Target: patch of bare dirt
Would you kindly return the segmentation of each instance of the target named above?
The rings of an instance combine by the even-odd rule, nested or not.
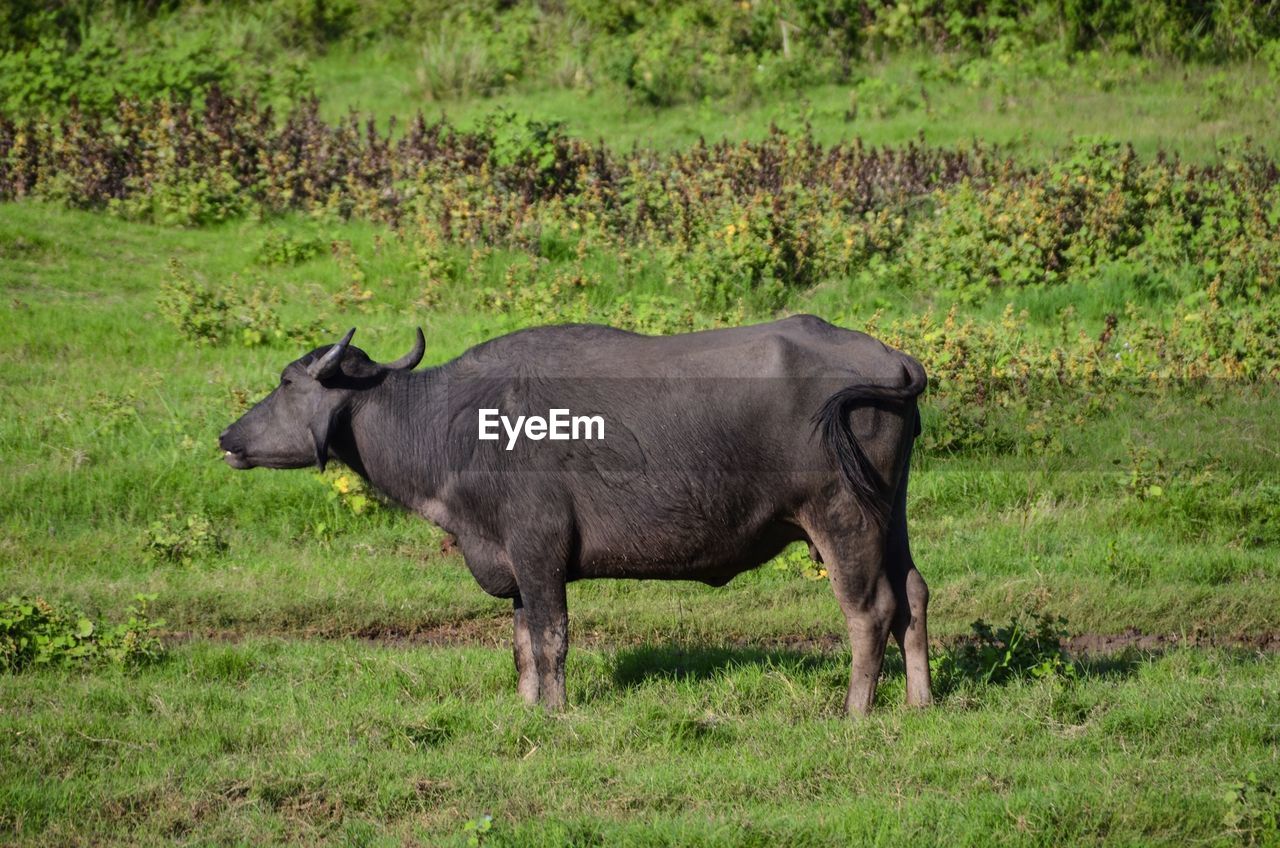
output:
[[[385,645],[398,646],[492,646],[509,641],[512,634],[512,623],[509,617],[472,619],[419,628],[392,628],[373,626],[362,628],[346,636]]]
[[[1161,651],[1184,647],[1240,648],[1268,652],[1280,652],[1280,632],[1253,634],[1223,635],[1199,633],[1183,634],[1144,634],[1133,628],[1119,634],[1107,634],[1087,633],[1069,637],[1064,645],[1070,654],[1087,655],[1112,654],[1131,649],[1143,651]]]
[[[507,647],[511,637],[511,619],[502,616],[404,628],[372,625],[351,631],[304,629],[273,633],[260,633],[225,629],[169,632],[162,634],[166,642],[180,644],[198,640],[236,642],[258,635],[295,639],[355,639],[389,647]],[[1280,652],[1280,632],[1226,635],[1197,632],[1188,634],[1150,634],[1131,629],[1117,634],[1091,633],[1078,634],[1064,639],[1064,648],[1073,656],[1111,655],[1127,651],[1160,652],[1182,647],[1247,649],[1271,653]],[[847,649],[847,638],[839,634],[770,636],[757,639],[728,638],[719,643],[727,647],[826,653]],[[652,637],[631,637],[599,632],[571,633],[572,646],[595,648],[624,647],[652,643]],[[934,648],[948,648],[971,641],[969,637],[959,636],[931,640]]]

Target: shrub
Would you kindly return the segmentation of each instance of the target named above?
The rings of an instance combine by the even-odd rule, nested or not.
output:
[[[122,102],[112,122],[73,113],[55,123],[0,121],[0,198],[35,197],[129,213],[155,205],[156,186],[228,184],[186,217],[294,209],[321,219],[355,217],[386,223],[422,288],[421,306],[437,306],[447,297],[509,318],[514,325],[561,320],[603,320],[658,333],[744,320],[802,306],[811,291],[833,288],[868,301],[904,292],[941,308],[885,325],[860,313],[843,317],[922,359],[931,377],[925,409],[924,445],[931,450],[1054,453],[1070,450],[1062,435],[1127,395],[1147,395],[1208,379],[1261,382],[1280,376],[1280,304],[1274,285],[1280,266],[1280,168],[1273,157],[1248,146],[1226,151],[1213,166],[1190,166],[1166,155],[1143,159],[1127,147],[1084,140],[1049,163],[1020,163],[986,149],[868,148],[859,143],[823,146],[809,136],[772,131],[758,142],[697,144],[678,152],[597,148],[564,135],[561,126],[498,113],[469,133],[419,119],[401,133],[350,120],[326,124],[311,101],[278,122],[254,101],[211,94],[206,105]],[[187,339],[208,344],[314,344],[321,321],[291,326],[280,315],[282,292],[260,285],[208,285],[176,265],[159,298],[159,310]],[[1165,306],[1159,317],[1124,308],[1089,327],[1064,311],[1060,336],[1052,338],[1011,309],[997,320],[960,319],[951,306],[992,300],[1014,290],[1085,290],[1117,273]],[[330,297],[337,308],[379,309],[367,270],[348,243],[328,244],[349,285]],[[322,240],[274,234],[261,246],[259,262],[293,262],[323,252]],[[622,297],[602,284],[599,257],[612,257],[622,278],[663,276],[662,288]]]
[[[104,206],[120,215],[188,225],[289,209],[390,222],[435,252],[448,243],[544,250],[551,241],[617,250],[637,247],[664,255],[705,309],[722,310],[742,301],[749,310],[768,311],[828,279],[854,277],[883,285],[941,291],[962,302],[980,302],[1002,289],[1054,286],[1099,275],[1122,264],[1177,279],[1184,293],[1216,286],[1224,304],[1266,296],[1280,272],[1280,168],[1263,152],[1244,146],[1211,167],[1193,167],[1163,156],[1144,161],[1127,147],[1084,141],[1046,165],[1021,165],[981,148],[952,152],[909,145],[897,150],[869,150],[858,144],[823,147],[809,137],[774,132],[758,143],[707,145],[669,154],[637,150],[620,154],[566,137],[560,125],[495,114],[472,133],[418,120],[402,135],[384,134],[353,119],[332,126],[319,120],[314,101],[291,114],[281,126],[251,101],[212,94],[203,110],[176,103],[121,103],[111,124],[74,112],[57,123],[0,121],[0,199],[32,196],[85,207]],[[299,261],[323,250],[318,240],[292,241],[280,235],[263,245],[264,262]]]
[[[499,288],[483,288],[477,291],[477,306],[485,311],[507,315],[518,325],[523,325],[561,321],[586,320],[588,312],[585,293],[593,286],[593,280],[571,269],[549,272],[545,270],[546,260],[535,257],[528,261],[516,261],[508,265],[504,273],[503,285]]]
[[[0,54],[0,108],[15,113],[60,113],[74,104],[82,112],[98,114],[112,111],[118,98],[126,96],[142,99],[169,98],[185,102],[198,101],[215,85],[235,90],[250,82],[243,64],[244,57],[220,44],[212,33],[198,32],[175,40],[162,38],[142,50],[124,51],[111,29],[91,27],[82,41],[74,46],[56,38],[44,38],[20,50]],[[267,86],[254,88],[265,93]]]
[[[483,36],[467,32],[460,33],[441,31],[428,35],[420,51],[420,62],[415,72],[418,85],[425,100],[442,100],[486,95],[502,87],[508,82],[506,73],[495,61]]]
[[[170,260],[171,280],[162,284],[157,302],[160,313],[187,339],[200,343],[219,344],[225,336],[231,307],[225,295],[195,281],[176,260]]]
[[[757,193],[745,204],[728,207],[719,222],[706,231],[687,252],[680,252],[670,260],[676,276],[690,288],[700,305],[718,315],[741,303],[751,312],[769,312],[779,309],[792,293],[813,287],[836,267],[831,250],[840,221],[823,213],[830,208],[819,192],[797,191],[767,196]]]
[[[701,329],[703,325],[690,302],[662,295],[632,295],[621,298],[608,318],[606,323],[636,332],[652,335],[669,335]]]
[[[357,0],[277,0],[269,10],[275,29],[286,44],[301,47],[318,48],[338,40],[352,30],[359,7]]]
[[[1036,454],[1063,452],[1062,434],[1111,409],[1119,396],[1155,398],[1184,386],[1212,392],[1204,380],[1266,382],[1280,376],[1280,302],[1272,299],[1259,306],[1228,307],[1211,295],[1202,311],[1185,311],[1167,323],[1140,317],[1135,310],[1109,318],[1098,336],[1064,328],[1063,337],[1052,343],[1032,328],[1028,315],[1008,307],[998,322],[961,319],[954,308],[940,319],[932,312],[882,325],[876,318],[864,324],[866,330],[923,361],[931,382],[923,403],[923,447],[933,451],[1011,451]]]
[[[642,102],[656,106],[665,106],[728,94],[734,82],[746,76],[745,69],[756,64],[750,53],[733,49],[729,30],[735,12],[730,12],[725,26],[716,27],[712,14],[697,5],[689,4],[677,8],[670,17],[657,19],[619,39],[606,66],[606,72]]]
[[[572,191],[572,181],[576,174],[568,167],[576,163],[567,155],[573,147],[563,131],[563,122],[556,121],[546,122],[530,119],[521,120],[512,112],[500,112],[489,116],[483,123],[480,133],[488,148],[488,157],[500,186],[519,192],[531,198]]]
[[[850,104],[845,116],[846,120],[853,121],[859,117],[869,115],[881,119],[891,117],[901,111],[914,109],[919,106],[921,101],[910,89],[879,77],[865,77],[852,87],[850,94]]]

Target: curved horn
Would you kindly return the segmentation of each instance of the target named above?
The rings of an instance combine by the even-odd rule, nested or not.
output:
[[[355,328],[351,328],[338,343],[334,345],[320,358],[310,364],[307,368],[308,374],[318,380],[323,379],[333,375],[337,370],[342,357],[355,332]]]
[[[425,338],[421,328],[415,328],[416,337],[414,346],[410,352],[393,362],[384,364],[383,367],[390,370],[413,370],[421,361],[425,352]]]

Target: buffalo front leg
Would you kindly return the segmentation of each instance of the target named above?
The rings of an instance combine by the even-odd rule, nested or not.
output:
[[[514,623],[513,650],[518,679],[517,691],[526,703],[533,704],[537,702],[539,693],[539,682],[532,640],[527,617],[521,598],[517,596],[513,601],[514,613],[513,617]]]
[[[520,594],[523,605],[523,618],[528,635],[536,682],[536,699],[549,710],[562,710],[566,702],[565,668],[568,646],[568,618],[565,579],[562,573],[555,575],[543,574],[520,584]],[[521,690],[524,695],[524,675],[522,671],[521,678]]]

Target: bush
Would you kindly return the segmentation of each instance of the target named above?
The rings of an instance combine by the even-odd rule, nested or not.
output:
[[[750,312],[771,312],[781,308],[791,294],[813,287],[836,268],[836,259],[831,251],[840,222],[823,213],[832,206],[821,201],[822,194],[804,191],[768,196],[757,194],[745,204],[726,209],[720,222],[706,231],[688,251],[678,250],[671,260],[675,277],[685,283],[700,305],[716,314],[725,314],[740,304]]]
[[[320,121],[314,101],[291,113],[282,125],[253,102],[212,92],[203,109],[168,101],[144,105],[122,101],[110,122],[74,112],[57,123],[0,121],[0,198],[35,197],[178,225],[215,222],[250,213],[265,215],[288,209],[389,222],[425,245],[472,244],[542,250],[549,233],[607,250],[646,249],[664,255],[704,308],[722,311],[740,303],[764,312],[829,279],[865,278],[874,284],[944,292],[959,302],[980,302],[1002,289],[1047,287],[1097,276],[1121,264],[1180,281],[1183,295],[1216,287],[1227,304],[1267,297],[1280,273],[1280,171],[1273,158],[1249,146],[1227,152],[1218,164],[1197,168],[1163,156],[1144,161],[1126,146],[1084,141],[1046,165],[1019,164],[981,148],[953,152],[910,145],[899,150],[869,150],[858,144],[823,147],[808,137],[774,132],[758,143],[706,146],[675,154],[598,149],[566,136],[560,125],[496,113],[470,133],[418,119],[405,134],[382,133],[352,118],[332,126]],[[281,236],[262,246],[265,262],[300,261],[323,250],[318,240],[291,242]]]
[[[443,100],[487,95],[506,84],[504,73],[494,62],[485,39],[476,35],[439,32],[428,36],[420,51],[420,63],[415,72],[421,94],[425,100]]]
[[[92,27],[83,41],[72,48],[62,41],[46,38],[18,51],[0,54],[0,109],[16,113],[60,113],[73,104],[82,111],[97,114],[111,111],[118,99],[125,96],[143,99],[170,98],[186,102],[200,100],[211,87],[238,88],[249,80],[241,69],[243,57],[219,44],[212,33],[198,33],[178,41],[149,46],[145,52],[123,50],[110,30]]]
[[[115,625],[96,624],[76,607],[68,604],[54,605],[44,599],[12,596],[0,602],[0,671],[15,673],[33,667],[75,664],[84,665],[116,665],[130,667],[152,662],[163,656],[164,648],[154,632],[165,624],[163,620],[151,620],[148,607],[156,596],[138,594],[124,621]]]
[[[1067,450],[1061,435],[1110,410],[1119,397],[1157,399],[1184,386],[1206,392],[1205,380],[1267,382],[1280,376],[1280,301],[1273,299],[1260,306],[1228,306],[1212,295],[1201,312],[1183,311],[1168,324],[1142,318],[1132,309],[1123,317],[1111,315],[1099,336],[1065,328],[1062,337],[1053,343],[1034,330],[1027,314],[1007,309],[999,322],[959,319],[955,308],[940,319],[931,313],[882,325],[876,320],[864,324],[866,330],[923,361],[931,382],[924,401],[922,446],[931,451],[977,451],[1052,454]]]

